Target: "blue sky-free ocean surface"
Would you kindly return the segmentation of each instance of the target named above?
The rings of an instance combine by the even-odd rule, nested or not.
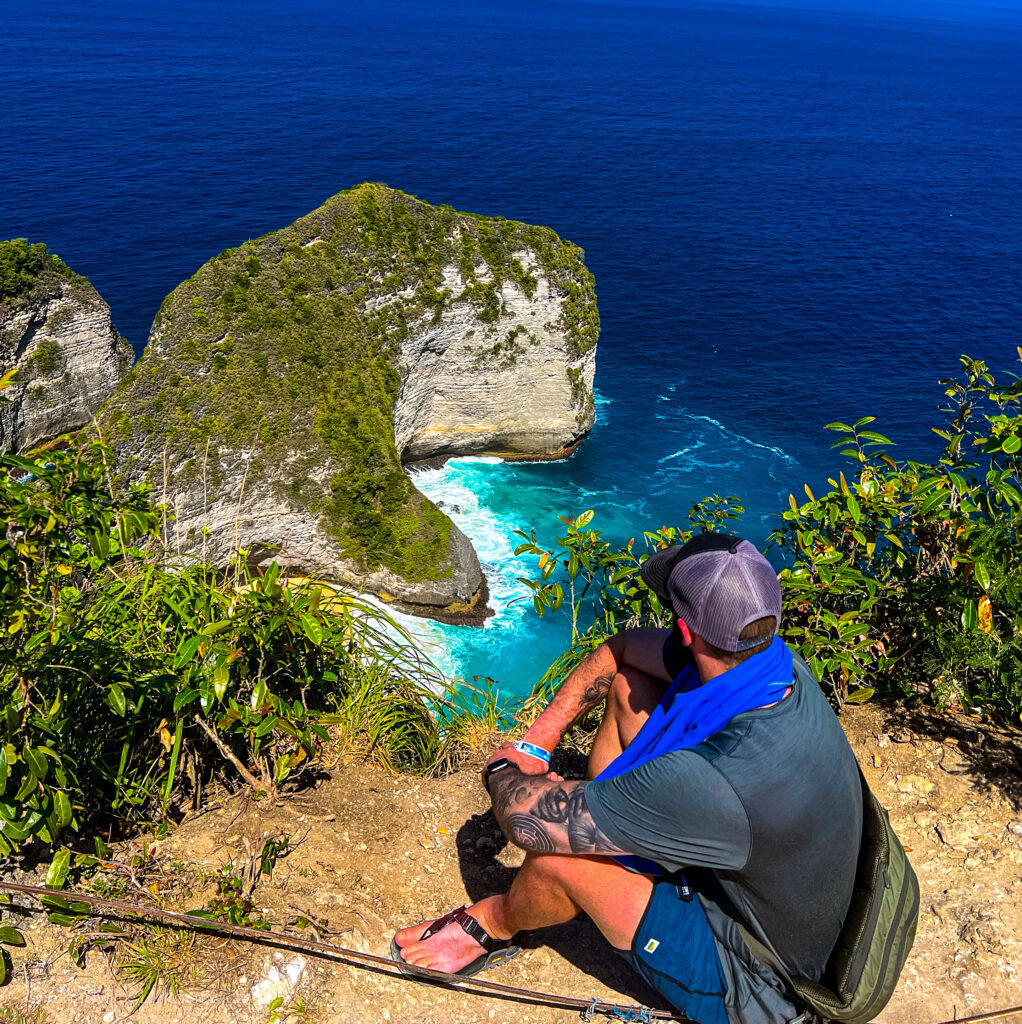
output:
[[[598,423],[587,443],[566,463],[522,466],[463,459],[416,477],[473,538],[488,573],[497,614],[483,630],[428,627],[438,657],[451,671],[496,677],[507,694],[525,692],[568,638],[565,622],[536,621],[515,577],[535,566],[512,556],[515,526],[554,536],[558,515],[595,508],[595,523],[616,541],[682,518],[692,502],[711,492],[741,495],[748,509],[746,535],[763,542],[790,491],[820,484],[839,467],[822,424],[872,413],[904,457],[933,455],[940,386],[965,351],[1004,371],[1016,367],[1022,309],[1022,11],[1017,3],[964,4],[929,0],[794,0],[784,6],[671,0],[639,3],[568,0],[377,0],[373,4],[320,0],[181,0],[165,3],[0,0],[0,236],[43,241],[95,284],[112,308],[115,324],[140,353],[163,296],[218,251],[289,223],[339,190],[364,180],[382,181],[436,203],[549,225],[583,247],[596,280],[603,328],[597,357]]]

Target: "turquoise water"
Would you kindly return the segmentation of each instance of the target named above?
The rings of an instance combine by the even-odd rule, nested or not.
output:
[[[716,420],[678,408],[677,385],[669,385],[658,398],[653,418],[665,443],[645,459],[628,455],[615,440],[619,415],[612,400],[597,393],[597,421],[589,440],[564,463],[504,463],[495,458],[453,458],[443,468],[414,472],[415,485],[440,506],[473,541],[487,577],[494,614],[481,628],[448,626],[401,616],[402,623],[424,641],[440,668],[467,681],[494,679],[503,695],[525,695],[571,638],[566,614],[536,616],[529,589],[518,578],[537,576],[536,556],[514,556],[515,530],[536,530],[538,542],[553,547],[564,526],[557,517],[593,509],[592,527],[602,530],[606,538],[622,545],[634,536],[639,550],[642,530],[682,520],[685,510],[677,503],[681,493],[735,489],[739,473],[760,483],[751,496],[762,508],[749,510],[750,535],[764,538],[771,526],[771,512],[782,503],[796,461],[781,449],[743,437]],[[604,478],[609,448],[619,450],[618,474]],[[642,492],[635,485],[639,470],[644,481]]]

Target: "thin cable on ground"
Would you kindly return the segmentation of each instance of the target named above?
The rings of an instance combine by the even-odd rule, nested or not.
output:
[[[0,892],[20,893],[40,897],[56,897],[72,902],[83,902],[97,908],[108,908],[118,912],[166,921],[199,931],[210,931],[334,958],[385,968],[395,979],[412,975],[454,987],[476,989],[479,993],[543,1004],[556,1008],[578,1010],[583,1020],[590,1020],[595,1012],[626,1021],[672,1020],[688,1024],[699,1024],[684,1015],[633,1005],[623,1005],[595,999],[585,999],[520,988],[475,977],[452,974],[403,962],[399,965],[389,958],[290,935],[191,916],[187,914],[97,897],[84,893],[0,881]],[[935,1024],[967,1024],[1022,1014],[1022,1005],[944,1021]]]
[[[626,1020],[646,1021],[663,1020],[697,1024],[685,1016],[667,1011],[617,1004],[606,1001],[578,998],[515,987],[481,978],[456,975],[407,963],[398,964],[389,958],[286,934],[190,916],[186,914],[93,896],[89,894],[0,881],[0,891],[25,894],[37,897],[55,897],[71,902],[83,902],[100,909],[105,908],[121,913],[151,918],[200,931],[210,931],[282,947],[384,968],[396,978],[412,974],[428,980],[460,988],[467,987],[486,994],[567,1009],[600,1013]]]

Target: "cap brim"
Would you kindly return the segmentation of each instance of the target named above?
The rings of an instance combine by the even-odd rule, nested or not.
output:
[[[651,590],[663,601],[668,601],[667,582],[676,563],[683,546],[676,545],[653,553],[640,567],[640,574],[647,587]]]

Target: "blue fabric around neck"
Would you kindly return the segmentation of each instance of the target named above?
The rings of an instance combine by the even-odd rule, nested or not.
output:
[[[597,781],[618,776],[667,753],[694,747],[722,729],[737,715],[781,700],[793,680],[793,659],[791,651],[776,635],[769,648],[700,686],[695,666],[688,666],[678,675],[630,745],[596,777]],[[616,858],[624,865],[634,870],[654,874],[663,873],[659,866],[645,858],[629,856]]]

